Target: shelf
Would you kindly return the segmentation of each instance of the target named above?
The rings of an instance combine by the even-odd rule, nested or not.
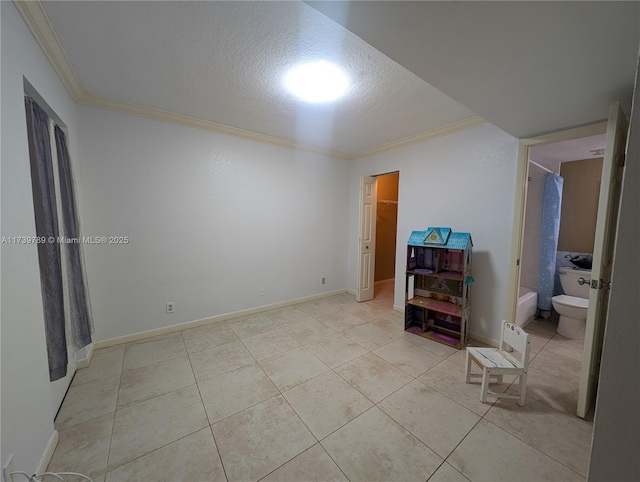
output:
[[[438,277],[446,279],[455,280],[460,280],[464,279],[464,273],[457,272],[453,271],[444,271],[428,273],[423,273],[419,272],[414,268],[412,268],[408,270],[407,269],[406,274],[410,275],[414,275],[434,277]]]
[[[428,331],[418,335],[423,337],[455,348],[460,349],[464,348],[464,343],[454,337],[441,333],[437,331]]]
[[[454,304],[442,301],[438,301],[433,299],[419,296],[415,296],[412,300],[408,300],[408,304],[431,310],[442,313],[449,314],[454,316],[461,317],[462,315],[462,307]]]

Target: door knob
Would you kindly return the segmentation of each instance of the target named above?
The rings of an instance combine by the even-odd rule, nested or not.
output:
[[[590,282],[591,281],[582,277],[578,279],[578,284],[580,285],[589,284]]]

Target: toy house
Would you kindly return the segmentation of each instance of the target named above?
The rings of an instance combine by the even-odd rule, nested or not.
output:
[[[454,232],[448,227],[430,227],[425,231],[412,231],[407,247],[405,313],[405,331],[460,349],[466,345],[468,337],[468,324],[470,308],[470,285],[473,281],[471,274],[472,242],[470,233]]]

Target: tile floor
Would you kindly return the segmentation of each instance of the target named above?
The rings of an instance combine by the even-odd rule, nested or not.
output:
[[[393,481],[483,481],[586,480],[592,424],[575,417],[582,343],[557,336],[553,322],[535,321],[527,329],[533,339],[526,407],[520,407],[511,399],[483,405],[479,400],[479,386],[464,384],[464,352],[403,332],[403,316],[392,310],[393,284],[382,284],[372,302],[358,304],[349,293],[96,351],[89,367],[78,371],[55,422],[60,438],[48,470],[85,472],[97,482],[142,481]]]

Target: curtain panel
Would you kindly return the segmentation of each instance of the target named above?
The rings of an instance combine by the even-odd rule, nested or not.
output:
[[[57,242],[59,235],[55,186],[49,131],[49,116],[34,100],[26,95],[25,102],[32,185],[36,231],[37,236],[48,241],[37,244],[45,325],[46,342],[48,357],[50,381],[58,380],[66,375],[68,362],[65,326],[64,303],[60,246]]]
[[[76,351],[91,343],[93,330],[90,305],[85,275],[81,233],[77,213],[72,172],[67,139],[64,131],[51,120],[45,111],[30,96],[25,96],[25,104],[36,231],[37,237],[46,241],[37,244],[49,369],[50,381],[55,381],[66,376],[68,363],[68,347]],[[52,152],[52,141],[55,145],[56,152]],[[69,312],[65,314],[65,303]],[[66,242],[59,242],[63,237]],[[57,163],[57,179],[55,169]]]
[[[74,239],[79,241],[65,244],[65,263],[69,294],[70,319],[73,343],[75,349],[80,349],[91,343],[91,337],[92,325],[90,317],[89,300],[84,277],[82,257],[82,249],[79,225],[76,210],[75,198],[67,139],[65,134],[60,127],[56,125],[54,131],[57,152],[62,220],[65,237]]]

